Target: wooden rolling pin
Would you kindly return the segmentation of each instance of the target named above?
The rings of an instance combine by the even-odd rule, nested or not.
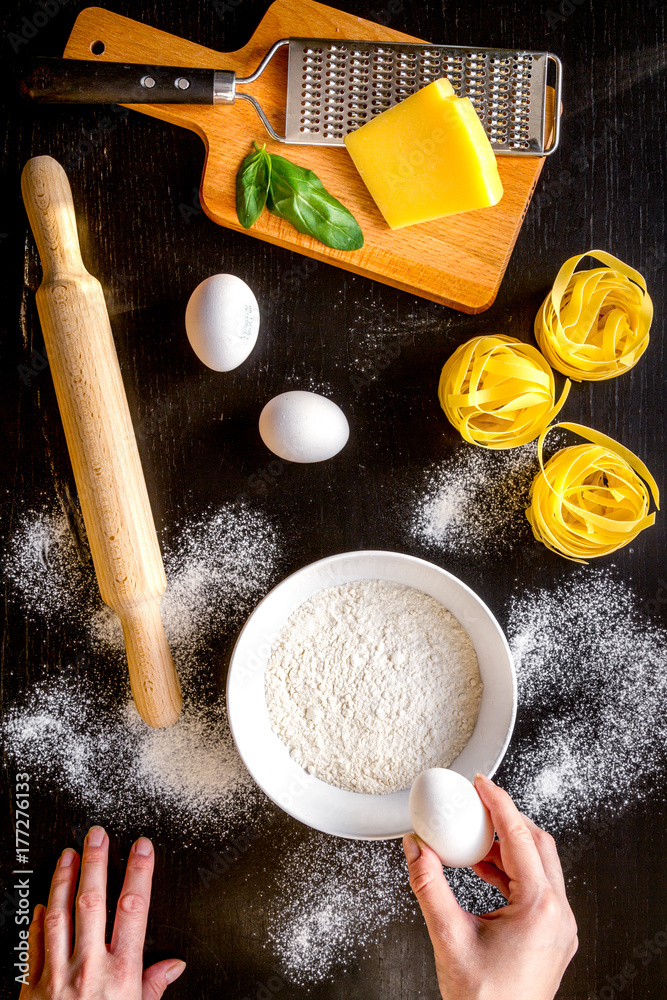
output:
[[[153,728],[175,723],[183,706],[179,681],[161,620],[160,601],[166,587],[166,578],[103,293],[100,283],[87,272],[81,257],[71,190],[64,168],[50,156],[39,156],[27,161],[22,176],[23,199],[42,262],[43,280],[35,296],[64,429],[102,600],[118,614],[123,627],[132,692],[139,714]]]

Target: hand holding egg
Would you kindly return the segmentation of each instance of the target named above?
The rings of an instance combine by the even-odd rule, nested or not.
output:
[[[494,819],[487,830],[491,836],[494,824],[499,834],[483,863],[475,864],[475,874],[502,895],[509,904],[479,915],[466,911],[457,900],[431,840],[431,848],[411,834],[404,837],[404,848],[412,887],[426,922],[434,950],[440,990],[443,1000],[458,1000],[462,997],[492,997],[496,1000],[554,1000],[565,970],[577,948],[577,925],[566,895],[562,869],[554,840],[519,811],[508,794],[480,773],[476,776],[474,788],[464,777],[438,767],[417,777],[417,791],[435,793],[427,806],[441,807],[448,792],[474,802],[470,793],[478,797],[480,807]],[[470,839],[466,838],[465,804],[453,802],[455,810],[445,810],[445,828],[450,821],[469,853],[463,864],[481,858],[490,842],[481,843],[473,855],[472,844],[475,834],[474,821],[468,828]],[[441,859],[451,866],[455,859],[448,854]],[[429,835],[415,824],[419,836]]]
[[[443,768],[431,768],[421,773],[413,783],[409,798],[410,819],[415,832],[439,857],[444,866],[458,868],[471,867],[486,857],[494,841],[494,828],[488,811],[482,802],[473,784],[457,772]]]

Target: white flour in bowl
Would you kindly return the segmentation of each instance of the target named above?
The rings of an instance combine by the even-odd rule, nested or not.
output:
[[[292,615],[275,643],[266,671],[266,697],[273,730],[288,747],[293,758],[310,773],[340,788],[364,793],[388,793],[409,787],[420,772],[434,766],[448,767],[471,737],[480,706],[483,687],[473,644],[455,617],[433,598],[413,588],[377,580],[362,580],[323,590],[308,600]]]

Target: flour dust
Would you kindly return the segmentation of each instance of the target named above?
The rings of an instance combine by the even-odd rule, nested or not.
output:
[[[145,823],[178,831],[182,836],[223,835],[240,823],[247,823],[262,796],[238,756],[229,728],[223,697],[218,696],[221,642],[229,638],[274,581],[280,550],[275,530],[263,516],[238,505],[229,505],[181,527],[178,543],[163,554],[169,585],[162,604],[163,618],[183,687],[184,709],[179,722],[165,730],[152,730],[141,721],[130,698],[120,626],[115,615],[101,603],[91,561],[63,511],[44,511],[27,513],[15,532],[5,561],[5,573],[21,599],[28,618],[56,629],[59,622],[79,629],[85,645],[82,660],[68,670],[50,671],[5,713],[0,731],[8,759],[35,773],[40,783],[69,794],[77,805],[115,829]],[[94,664],[100,659],[116,664],[116,671],[97,671]]]
[[[510,604],[508,636],[516,662],[519,687],[519,722],[531,721],[512,743],[502,770],[504,782],[523,810],[553,832],[575,832],[586,820],[593,823],[612,812],[620,816],[630,805],[656,793],[664,796],[664,779],[667,772],[667,628],[651,619],[632,586],[613,568],[587,567],[575,570],[555,588],[517,594]]]
[[[539,468],[535,443],[504,451],[493,451],[462,444],[451,456],[432,467],[418,495],[410,524],[411,535],[438,552],[455,555],[459,558],[476,558],[509,553],[531,539],[531,532],[524,513],[529,501],[530,486]]]
[[[405,861],[399,841],[380,842],[342,841],[308,830],[304,843],[291,852],[284,852],[275,872],[270,877],[265,892],[268,920],[268,944],[280,967],[292,982],[302,985],[312,984],[339,974],[357,963],[369,949],[384,938],[390,925],[414,919],[417,908],[408,886]],[[302,878],[303,866],[307,864],[307,879]]]

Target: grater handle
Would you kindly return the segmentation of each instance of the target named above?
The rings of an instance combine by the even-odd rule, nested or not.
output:
[[[560,138],[561,119],[562,109],[562,63],[560,59],[552,53],[548,53],[548,61],[554,64],[555,70],[554,93],[553,124],[553,131],[551,145],[545,150],[544,155],[549,155],[555,151],[559,144]]]
[[[37,103],[79,103],[90,104],[107,103],[130,104],[234,104],[237,98],[252,104],[269,135],[276,141],[285,142],[285,137],[276,132],[257,99],[250,94],[237,91],[237,85],[251,84],[258,78],[278,51],[289,43],[289,39],[279,39],[270,49],[252,74],[243,78],[230,71],[205,68],[189,68],[42,57],[22,61],[17,81],[19,93],[24,99]]]
[[[257,80],[277,52],[282,48],[289,45],[291,40],[287,38],[283,38],[274,43],[253,73],[247,77],[238,77],[235,82],[239,85],[251,84]],[[253,106],[265,129],[274,140],[283,143],[287,141],[285,137],[276,132],[257,99],[252,95],[239,91],[235,91],[235,97],[248,102]]]
[[[237,93],[236,84],[250,84],[257,80],[277,52],[289,43],[289,39],[280,39],[271,47],[251,76],[237,78],[235,72],[201,67],[195,68],[172,67],[91,60],[78,60],[53,57],[40,57],[24,60],[19,64],[18,89],[22,98],[38,103],[109,103],[140,104],[144,103],[233,104],[237,97],[250,101],[256,109],[272,137],[285,140],[274,132],[255,98],[250,95]]]
[[[38,57],[20,62],[18,84],[20,96],[30,101],[40,103],[81,103],[166,104],[181,103],[194,104],[233,103],[235,95],[235,73],[205,68],[189,68],[57,58]]]

